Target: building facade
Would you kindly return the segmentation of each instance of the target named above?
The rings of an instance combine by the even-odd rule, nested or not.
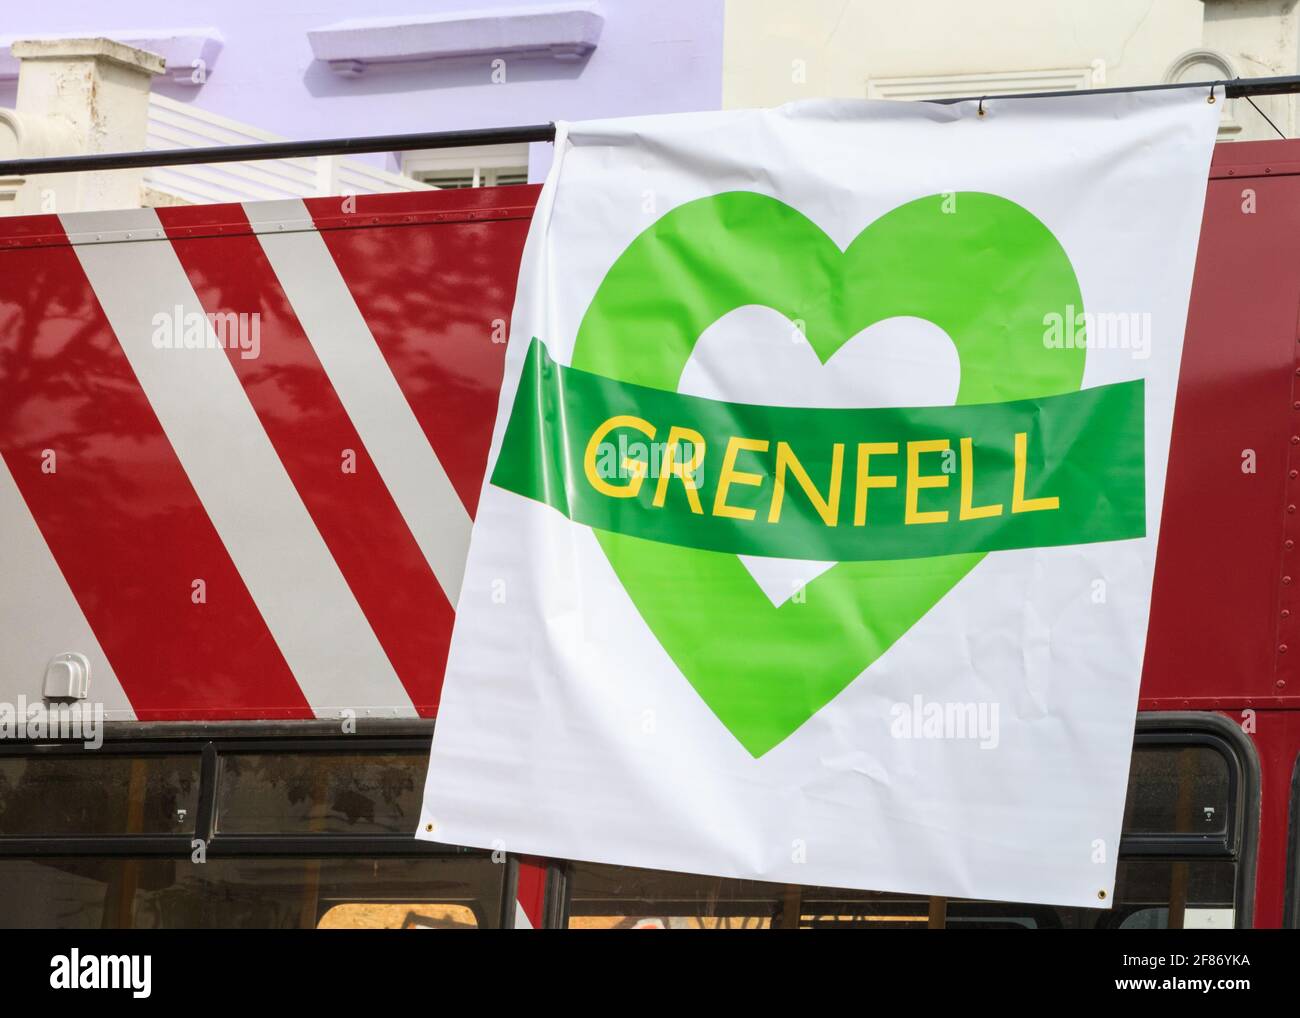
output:
[[[40,118],[52,93],[91,105],[91,79],[105,80],[103,57],[100,71],[51,67],[47,58],[25,104],[19,82],[24,44],[34,41],[60,49],[65,65],[78,51],[71,41],[104,39],[164,58],[165,70],[140,61],[125,71],[148,93],[147,144],[150,149],[461,129],[717,108],[721,101],[723,0],[578,0],[538,3],[498,0],[388,0],[357,18],[357,5],[328,0],[306,5],[280,5],[244,0],[198,0],[179,9],[150,0],[122,0],[108,8],[89,5],[33,6],[8,12],[0,42],[0,106]],[[146,201],[218,201],[345,190],[334,165],[286,165],[271,167],[241,167],[148,174]],[[363,165],[440,187],[540,180],[550,163],[549,144],[504,149],[421,152],[357,157],[345,169]],[[116,138],[107,122],[73,142],[83,151],[118,151],[134,134]],[[26,140],[4,136],[4,116],[0,113],[0,154],[55,154],[32,140],[38,130],[29,122]],[[129,97],[122,94],[115,116],[136,121]],[[401,182],[380,178],[353,189],[391,189]]]
[[[1285,75],[1300,73],[1300,13],[1296,0],[1001,0],[977,4],[956,0],[935,0],[911,5],[865,0],[805,0],[797,5],[779,0],[729,0],[726,9],[722,102],[729,108],[768,106],[819,96],[920,99]],[[1297,135],[1296,97],[1280,96],[1254,100],[1279,130],[1242,99],[1228,102],[1220,134],[1222,140],[1252,140]]]
[[[994,0],[986,4],[940,0],[909,6],[878,0],[556,0],[539,3],[502,0],[388,0],[362,18],[338,0],[283,6],[244,0],[195,0],[179,12],[151,0],[122,0],[110,8],[30,6],[8,12],[0,42],[0,158],[495,127],[654,113],[763,106],[826,96],[907,100],[1296,74],[1300,69],[1300,0]],[[501,184],[543,179],[552,155],[548,143],[160,169],[87,181],[0,179],[0,214],[127,205],[237,201],[320,194]],[[1220,136],[1225,141],[1297,135],[1295,96],[1227,101]]]

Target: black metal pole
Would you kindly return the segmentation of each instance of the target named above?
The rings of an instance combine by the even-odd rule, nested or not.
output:
[[[554,123],[527,126],[373,136],[135,152],[46,157],[0,161],[0,177],[182,165],[207,164],[321,156],[553,141],[555,132]],[[979,96],[925,101],[949,104],[966,101],[1069,97],[1178,89],[1199,89],[1233,98],[1251,96],[1300,93],[1300,75],[1183,83]]]
[[[1120,86],[1103,88],[1053,91],[965,97],[953,99],[924,100],[946,104],[968,101],[1027,98],[1047,98],[1129,93],[1186,89],[1197,89],[1205,91],[1208,96],[1212,88],[1217,96],[1225,92],[1228,99],[1249,96],[1291,94],[1300,93],[1300,75],[1190,82],[1165,83],[1139,86]]]
[[[180,165],[207,164],[380,152],[553,141],[555,132],[553,123],[515,127],[328,139],[307,141],[290,141],[135,152],[47,157],[0,161],[0,177]]]

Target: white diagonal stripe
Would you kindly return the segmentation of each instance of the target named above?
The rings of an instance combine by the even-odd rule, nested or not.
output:
[[[389,491],[453,607],[461,590],[472,521],[369,329],[320,234],[310,226],[311,217],[301,200],[249,203],[244,207],[285,293],[343,405]],[[296,229],[280,231],[283,224]]]
[[[412,717],[415,709],[305,507],[249,401],[224,350],[213,344],[201,349],[157,349],[152,342],[155,314],[204,312],[170,242],[163,239],[77,245],[76,254],[151,405],[226,548],[314,712],[325,717],[364,704]],[[139,231],[135,236],[156,236],[161,224],[152,209],[73,215],[64,224],[69,233],[94,233],[100,215],[105,229]]]
[[[12,705],[23,695],[32,704],[41,700],[44,672],[50,660],[61,653],[74,652],[85,654],[90,663],[89,704],[102,703],[106,720],[135,720],[135,714],[121,684],[41,532],[4,460],[0,458],[0,561],[0,664],[0,700]]]

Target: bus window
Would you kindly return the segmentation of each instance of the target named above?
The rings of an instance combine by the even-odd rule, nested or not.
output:
[[[572,891],[569,928],[632,929],[768,929],[779,913],[781,886],[753,881],[729,880],[598,864],[574,863],[569,867],[569,883]]]
[[[797,887],[578,863],[568,869],[571,892],[568,927],[614,929],[698,929],[837,928],[926,929],[934,925],[931,898],[816,887]],[[1235,866],[1230,860],[1125,861],[1118,865],[1115,908],[1109,910],[958,900],[944,902],[942,925],[952,929],[1052,929],[1214,927],[1233,924]]]
[[[407,753],[230,753],[221,755],[216,824],[218,833],[237,834],[345,833],[388,833],[410,835],[416,828],[420,814],[428,754],[426,750]]]
[[[1124,824],[1125,833],[1221,833],[1225,831],[1228,817],[1229,761],[1214,748],[1201,745],[1179,747],[1140,745],[1135,748],[1132,760]]]
[[[913,896],[713,878],[577,862],[569,867],[570,903],[569,928],[642,929],[728,929],[825,928],[926,929],[930,922],[930,899]],[[1050,907],[956,902],[949,905],[948,925],[976,928],[1058,928],[1062,923]]]
[[[499,927],[507,914],[505,892],[510,865],[487,854],[414,839],[428,758],[428,731],[420,735],[364,738],[316,735],[279,739],[235,735],[225,738],[179,737],[88,750],[77,744],[0,745],[0,928],[66,928],[469,929]]]
[[[587,863],[570,863],[567,872],[567,925],[572,928],[659,929],[821,928],[972,929],[1214,928],[1235,925],[1242,881],[1244,776],[1240,763],[1226,740],[1210,734],[1162,730],[1139,733],[1133,757],[1113,905],[1109,910],[961,900],[712,878]]]
[[[471,928],[496,926],[501,909],[502,866],[472,856],[421,858],[212,858],[200,865],[185,859],[114,858],[66,859],[0,859],[0,928],[265,928],[269,929],[388,928],[391,921],[413,917],[408,928]]]
[[[194,831],[199,787],[199,754],[140,756],[86,752],[79,754],[0,755],[0,837],[28,837],[85,835],[178,834]]]
[[[480,925],[472,908],[466,906],[430,903],[351,902],[330,907],[317,924],[318,929],[474,929]]]

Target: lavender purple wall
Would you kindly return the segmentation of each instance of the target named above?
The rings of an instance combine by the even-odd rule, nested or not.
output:
[[[723,0],[603,0],[604,29],[597,47],[586,59],[570,63],[544,58],[508,60],[506,83],[491,83],[491,56],[369,68],[360,78],[344,78],[313,57],[306,31],[352,18],[370,19],[467,11],[492,13],[536,6],[517,0],[376,0],[368,6],[323,0],[285,5],[277,0],[195,0],[180,5],[154,0],[115,0],[110,4],[79,0],[73,3],[10,5],[4,16],[5,35],[84,34],[128,38],[125,29],[219,28],[225,43],[204,84],[195,88],[160,79],[155,88],[162,94],[293,139],[495,126],[620,115],[719,108],[721,100]],[[0,80],[0,106],[13,106],[15,82]]]

